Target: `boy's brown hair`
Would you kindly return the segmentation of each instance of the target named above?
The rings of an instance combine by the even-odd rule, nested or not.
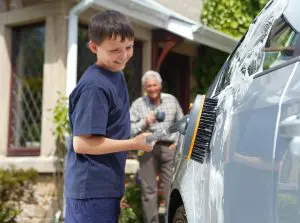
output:
[[[108,37],[109,38],[115,38],[120,35],[122,42],[126,39],[133,39],[134,37],[134,31],[130,22],[128,18],[121,13],[117,11],[113,10],[108,10],[101,13],[96,14],[91,20],[89,26],[89,36],[90,40],[97,44],[101,44],[104,39]]]

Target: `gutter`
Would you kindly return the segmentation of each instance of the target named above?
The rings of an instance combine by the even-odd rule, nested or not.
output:
[[[76,85],[77,71],[77,62],[78,40],[78,18],[80,14],[92,5],[94,1],[92,0],[82,0],[69,11],[68,22],[68,44],[67,65],[67,71],[66,92],[66,96],[69,96]]]
[[[239,39],[234,38],[214,29],[208,27],[204,25],[200,24],[194,31],[193,34],[195,43],[196,42],[200,42],[201,40],[201,43],[208,46],[219,50],[224,52],[231,53],[235,47],[236,47],[239,40]]]
[[[68,97],[76,85],[77,69],[77,57],[78,15],[91,6],[96,6],[108,9],[113,9],[119,11],[132,19],[140,21],[152,27],[166,30],[182,37],[190,41],[209,46],[216,49],[230,53],[234,48],[238,41],[222,33],[186,18],[153,0],[82,0],[69,11],[68,43],[67,68],[67,75],[66,94]]]

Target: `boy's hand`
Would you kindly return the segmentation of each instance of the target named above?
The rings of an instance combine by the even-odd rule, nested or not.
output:
[[[155,141],[150,144],[147,144],[146,139],[146,137],[152,135],[151,133],[143,133],[139,135],[134,138],[135,144],[135,148],[139,150],[146,151],[144,152],[149,152],[153,150],[153,147],[156,142]]]

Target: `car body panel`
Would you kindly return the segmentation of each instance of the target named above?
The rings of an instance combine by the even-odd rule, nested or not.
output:
[[[286,18],[293,27],[293,28],[299,32],[300,32],[299,14],[299,11],[295,10],[295,9],[299,8],[300,3],[299,0],[289,0],[289,2],[288,6],[284,12],[285,13],[283,13]]]
[[[283,121],[292,116],[300,115],[300,77],[299,58],[287,61],[281,60],[271,68],[264,71],[259,67],[260,54],[265,45],[273,24],[282,15],[296,27],[296,20],[300,25],[300,17],[286,16],[291,7],[286,0],[275,0],[272,4],[268,5],[251,25],[245,37],[223,67],[210,89],[208,97],[216,97],[219,101],[217,119],[211,142],[211,154],[203,164],[192,160],[188,161],[181,156],[183,148],[184,135],[180,136],[178,146],[174,160],[175,165],[171,193],[179,193],[186,211],[188,222],[221,223],[237,223],[244,222],[266,223],[271,222],[294,223],[296,218],[300,219],[300,174],[298,150],[300,146],[300,138],[281,135],[279,129]],[[227,63],[230,68],[230,83],[226,86],[226,79],[222,80],[222,69],[226,69]],[[300,9],[300,2],[289,0],[292,4]],[[226,88],[219,90],[220,83]],[[253,67],[260,72],[250,71]]]

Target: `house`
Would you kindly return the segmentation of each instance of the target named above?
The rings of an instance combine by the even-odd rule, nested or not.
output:
[[[174,94],[178,99],[185,111],[187,111],[190,99],[190,90],[194,80],[191,74],[193,67],[193,61],[197,54],[197,47],[202,44],[226,52],[231,52],[236,44],[236,40],[210,28],[204,26],[198,22],[203,0],[187,0],[183,2],[178,0],[37,0],[0,0],[0,99],[1,103],[0,116],[0,167],[7,167],[12,164],[20,168],[26,168],[33,167],[41,173],[51,173],[55,171],[53,163],[54,159],[55,140],[52,131],[53,127],[52,114],[49,110],[54,107],[59,96],[57,91],[67,95],[71,92],[82,72],[93,60],[93,56],[86,47],[87,39],[87,24],[93,14],[106,9],[115,9],[127,15],[133,23],[136,37],[134,56],[124,73],[128,82],[130,96],[132,100],[142,94],[140,81],[142,73],[149,69],[159,70],[164,81],[165,90]],[[41,208],[46,210],[50,204]],[[37,214],[41,219],[43,214]]]

